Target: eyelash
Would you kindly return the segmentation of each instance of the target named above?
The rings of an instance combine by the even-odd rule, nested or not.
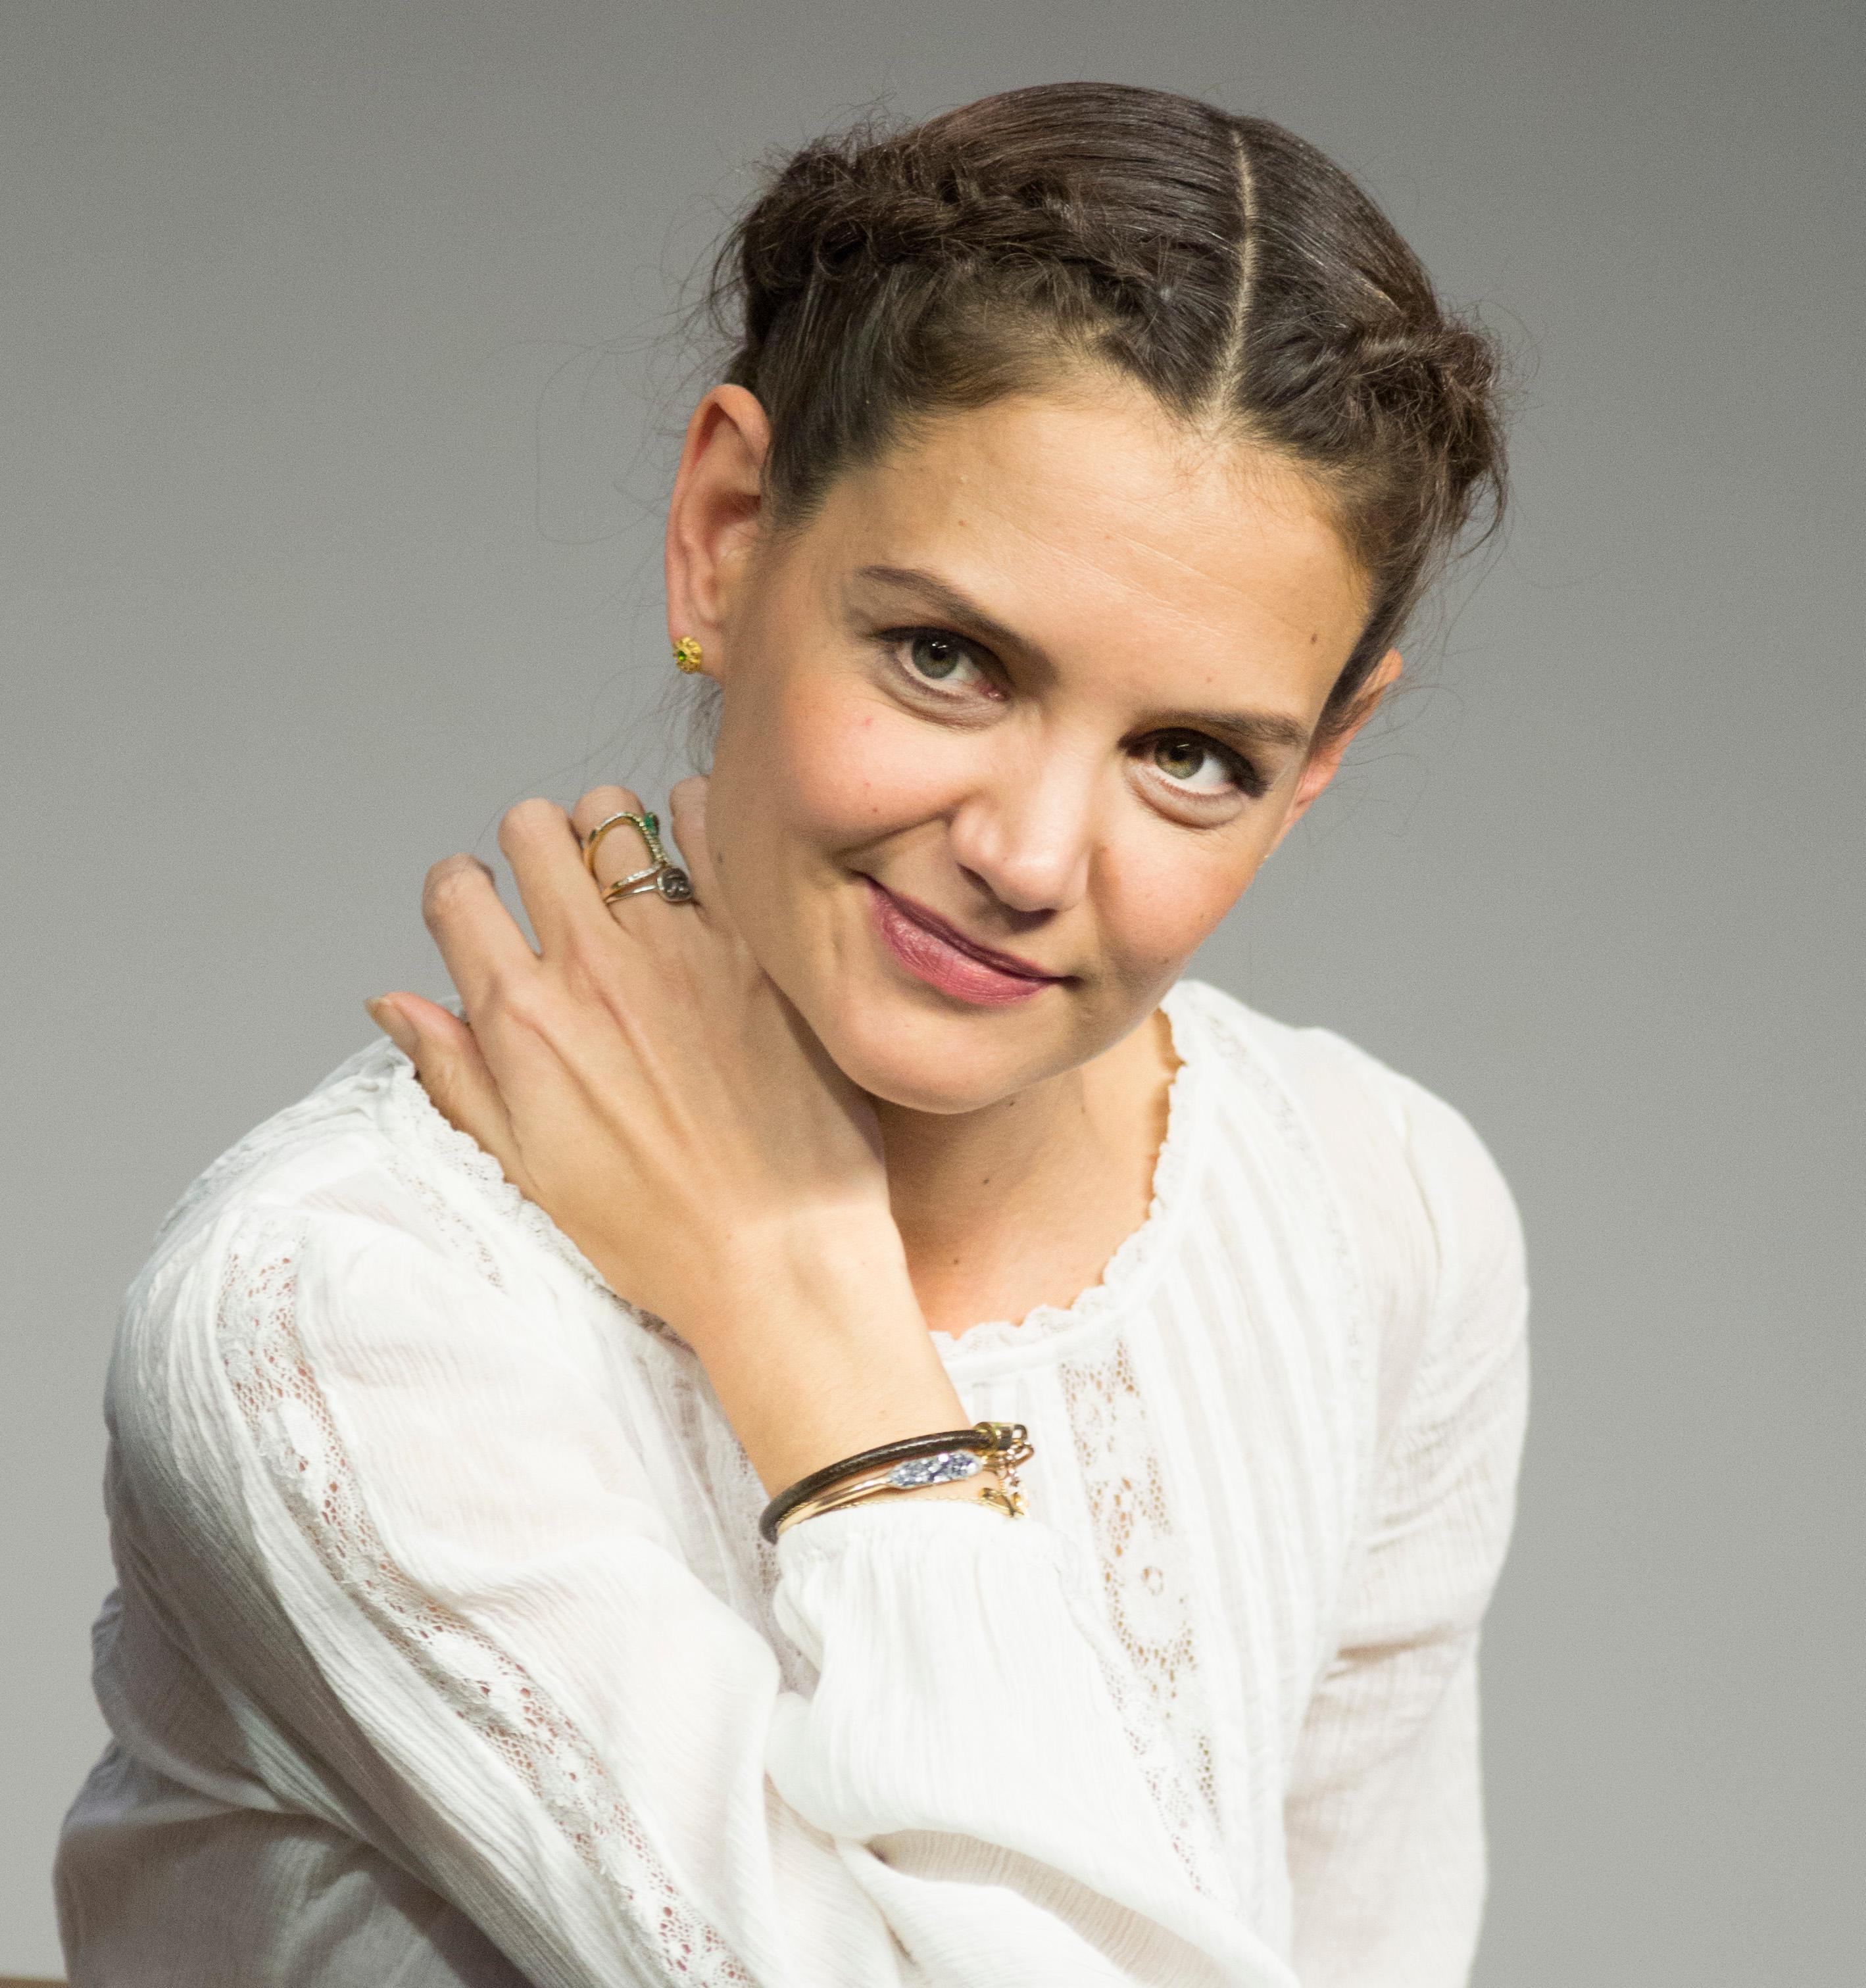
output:
[[[908,644],[922,638],[950,644],[982,668],[981,658],[990,657],[989,651],[948,629],[932,626],[918,625],[881,631],[877,638],[890,654],[901,675],[917,691],[938,701],[955,704],[962,701],[958,695],[938,688],[936,681],[915,673],[904,652]],[[1269,783],[1259,768],[1237,751],[1203,734],[1194,731],[1169,730],[1151,734],[1136,745],[1156,746],[1171,741],[1189,742],[1215,755],[1229,769],[1234,786],[1241,795],[1252,800],[1260,797]],[[1189,795],[1192,790],[1177,787],[1176,791]]]
[[[931,626],[914,626],[883,631],[878,639],[893,655],[896,667],[911,685],[942,701],[955,703],[960,700],[952,693],[941,689],[936,680],[924,678],[914,671],[904,652],[914,641],[928,640],[948,644],[977,663],[981,658],[989,656],[989,652],[950,630]]]
[[[1171,741],[1192,743],[1216,756],[1229,769],[1233,786],[1241,795],[1252,800],[1260,797],[1267,784],[1256,766],[1232,749],[1197,732],[1169,731],[1153,734],[1144,742],[1155,747]]]

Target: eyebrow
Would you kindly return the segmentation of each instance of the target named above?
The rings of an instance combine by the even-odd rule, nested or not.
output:
[[[970,598],[928,571],[882,564],[866,566],[857,570],[857,580],[915,593],[948,619],[963,624],[992,645],[1026,654],[1043,653],[1028,639],[989,615]]]
[[[938,613],[972,631],[993,647],[1041,656],[1038,646],[982,609],[966,595],[925,570],[878,564],[860,567],[854,576],[857,580],[914,593]],[[1172,712],[1162,722],[1168,727],[1213,732],[1249,745],[1303,749],[1310,742],[1310,728],[1293,716],[1275,712],[1206,710]]]
[[[1296,718],[1280,712],[1247,711],[1189,711],[1170,713],[1161,729],[1211,732],[1250,744],[1300,749],[1307,746],[1311,739],[1310,728]]]

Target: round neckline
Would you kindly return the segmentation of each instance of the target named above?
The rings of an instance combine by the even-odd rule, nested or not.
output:
[[[1167,1126],[1154,1161],[1148,1209],[1141,1223],[1117,1246],[1097,1279],[1067,1305],[1038,1304],[1019,1318],[985,1320],[955,1335],[931,1327],[928,1333],[943,1361],[953,1364],[1049,1345],[1062,1334],[1073,1336],[1132,1310],[1148,1295],[1171,1258],[1171,1245],[1187,1205],[1195,1156],[1202,1149],[1209,1086],[1194,1074],[1202,1062],[1203,1044],[1185,981],[1169,989],[1161,1002],[1178,1066],[1167,1086]]]
[[[929,1327],[929,1336],[945,1363],[968,1365],[983,1356],[1022,1354],[1130,1311],[1146,1297],[1171,1258],[1171,1245],[1188,1200],[1195,1157],[1202,1150],[1211,1085],[1198,1080],[1205,1046],[1188,982],[1181,979],[1161,1000],[1177,1066],[1167,1086],[1167,1125],[1154,1160],[1148,1208],[1141,1222],[1117,1245],[1097,1280],[1066,1306],[1039,1303],[1017,1319],[985,1320],[955,1335]],[[442,1116],[417,1079],[412,1062],[386,1040],[359,1053],[341,1070],[383,1080],[394,1109],[420,1144],[451,1171],[465,1175],[508,1216],[597,1292],[659,1336],[685,1345],[671,1326],[617,1293],[553,1218],[507,1178],[495,1158]]]

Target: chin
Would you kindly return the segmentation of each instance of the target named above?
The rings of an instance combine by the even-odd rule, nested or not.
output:
[[[972,1016],[929,1016],[924,1010],[903,1014],[897,1003],[886,1002],[863,1016],[842,1014],[825,1019],[816,1031],[830,1056],[850,1080],[879,1101],[928,1114],[954,1115],[985,1108],[1069,1066],[1069,1058],[1032,1060],[1027,1040],[1015,1046],[1001,1026],[1004,1018],[982,1009],[975,1019]]]

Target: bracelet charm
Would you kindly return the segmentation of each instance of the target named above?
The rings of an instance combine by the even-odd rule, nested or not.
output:
[[[975,1474],[985,1466],[977,1453],[966,1451],[942,1451],[931,1457],[908,1460],[894,1467],[887,1475],[886,1483],[901,1489],[916,1488],[926,1485],[955,1481]]]

